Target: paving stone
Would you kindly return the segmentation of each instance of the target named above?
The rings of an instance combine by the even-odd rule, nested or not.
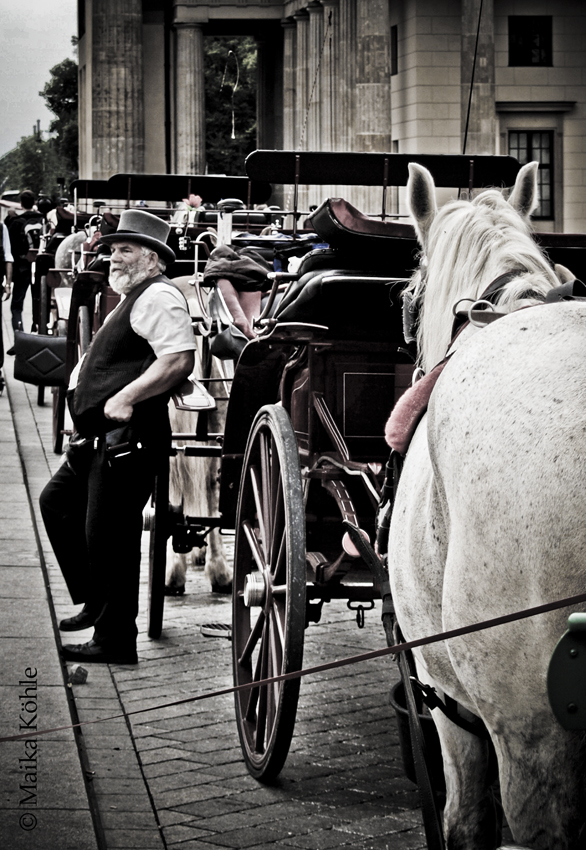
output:
[[[160,835],[158,829],[139,829],[135,830],[121,829],[104,829],[104,835],[107,847],[112,850],[163,850],[164,845]]]
[[[37,809],[34,813],[36,824],[31,830],[30,826],[33,821],[29,819],[19,810],[8,813],[0,811],[0,833],[2,840],[2,847],[6,850],[98,850],[89,811],[81,812],[63,810]],[[25,813],[30,816],[32,812]]]

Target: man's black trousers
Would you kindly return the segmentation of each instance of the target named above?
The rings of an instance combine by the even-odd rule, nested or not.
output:
[[[132,647],[136,644],[141,547],[142,511],[152,491],[161,452],[154,453],[146,449],[136,449],[129,454],[108,461],[104,441],[100,440],[95,447],[91,441],[79,447],[68,449],[67,459],[44,489],[40,498],[41,511],[50,541],[74,603],[86,602],[102,610],[95,624],[95,639],[104,644],[118,647]]]

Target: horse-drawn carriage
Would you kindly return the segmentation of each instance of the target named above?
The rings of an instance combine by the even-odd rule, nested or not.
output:
[[[461,335],[464,340],[477,323],[488,327],[452,357],[431,404],[432,431],[424,414],[403,471],[389,537],[390,578],[401,627],[407,640],[534,603],[583,589],[582,531],[577,519],[585,501],[577,496],[583,474],[576,376],[569,376],[562,329],[567,326],[574,358],[584,356],[577,342],[585,308],[575,303],[522,311],[491,325],[488,321],[518,307],[536,304],[568,277],[566,266],[583,277],[586,238],[561,234],[529,234],[528,218],[535,200],[536,174],[507,158],[429,158],[436,184],[466,187],[516,184],[508,204],[498,191],[482,193],[477,201],[446,205],[445,218],[436,211],[432,177],[417,169],[408,190],[417,230],[401,222],[366,218],[341,200],[328,199],[308,220],[328,246],[309,252],[292,278],[275,275],[275,288],[257,325],[260,335],[243,350],[236,366],[223,436],[218,438],[221,461],[220,524],[236,530],[232,629],[234,684],[250,686],[236,693],[236,715],[244,757],[252,775],[267,781],[282,768],[292,735],[300,680],[254,684],[302,668],[303,632],[330,598],[344,598],[361,613],[385,588],[385,572],[375,568],[351,528],[374,540],[376,507],[390,483],[384,481],[388,449],[381,436],[385,418],[410,381],[414,352],[402,337],[400,293],[418,261],[414,232],[425,257],[414,281],[422,344],[428,333],[426,372],[446,355],[445,329],[434,335],[433,284],[440,252],[445,293],[435,323],[452,325],[454,309],[473,321]],[[550,714],[544,672],[567,615],[548,613],[521,629],[512,622],[500,636],[476,637],[470,651],[464,638],[415,652],[418,673],[442,694],[458,702],[459,725],[442,715],[437,720],[446,767],[447,794],[443,828],[425,819],[429,847],[451,845],[496,847],[503,811],[491,803],[491,782],[498,771],[505,814],[517,840],[536,846],[580,846],[583,745],[578,733],[564,733]],[[295,183],[319,181],[351,183],[351,178],[326,172],[328,155],[258,152],[248,160],[248,174]],[[372,156],[354,160],[356,179],[385,186],[407,183],[407,163],[425,158]],[[568,407],[562,418],[568,457],[552,501],[545,490],[560,459],[551,425],[547,429],[551,443],[545,452],[541,436],[545,416],[559,415],[559,403]],[[510,366],[495,367],[499,380],[487,380],[481,356],[498,365],[498,344],[513,352],[514,377],[508,385]],[[534,409],[524,370],[539,362],[538,380],[548,388]],[[498,475],[492,475],[495,416],[502,408],[506,438],[499,450]],[[479,225],[472,222],[466,259],[457,263],[469,217],[488,213]],[[562,546],[556,530],[558,499],[564,504],[566,543]],[[504,544],[495,512],[499,499],[508,507]],[[542,372],[553,352],[559,393]],[[461,379],[474,399],[461,404],[453,386]],[[373,166],[369,179],[358,177],[360,160]],[[506,554],[506,566],[499,561],[499,546]],[[481,443],[468,429],[472,419]],[[485,288],[501,278],[484,300]],[[447,178],[441,164],[455,168]],[[540,645],[522,643],[527,634]],[[525,472],[529,454],[533,472]],[[520,697],[513,682],[523,683]]]

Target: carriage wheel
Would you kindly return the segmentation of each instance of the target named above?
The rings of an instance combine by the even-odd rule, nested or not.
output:
[[[283,408],[271,405],[261,408],[252,426],[245,453],[236,521],[233,609],[233,660],[235,685],[241,685],[301,669],[303,654],[306,585],[304,504],[297,446],[289,418]],[[235,693],[237,723],[243,753],[249,772],[259,780],[268,781],[277,776],[285,762],[293,735],[300,684],[298,679]]]
[[[47,279],[45,275],[40,278],[39,316],[38,330],[39,334],[47,334],[48,330],[50,307],[50,299],[49,290],[47,286]],[[44,406],[45,400],[45,387],[40,385],[37,389],[37,406]]]
[[[53,387],[52,410],[53,410],[52,423],[53,451],[57,454],[61,453],[63,445],[63,431],[65,419],[66,399],[67,387]],[[67,335],[67,321],[60,319],[57,325],[57,335],[62,337]]]
[[[38,326],[38,332],[41,334],[47,334],[48,330],[50,315],[50,298],[49,289],[47,285],[47,278],[45,274],[40,279],[39,313],[38,316],[39,321]]]
[[[166,552],[169,533],[169,461],[167,455],[167,461],[163,462],[156,476],[151,500],[149,520],[150,535],[149,544],[149,587],[148,610],[148,636],[156,640],[161,636],[165,595]]]
[[[52,410],[53,410],[52,423],[53,451],[57,454],[62,453],[63,443],[63,432],[65,416],[66,398],[66,387],[53,387]]]
[[[76,341],[78,360],[85,354],[89,346],[91,339],[91,329],[90,312],[88,306],[80,306],[78,312],[77,320]]]

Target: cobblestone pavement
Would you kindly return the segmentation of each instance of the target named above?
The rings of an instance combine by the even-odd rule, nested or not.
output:
[[[385,659],[334,670],[302,680],[297,724],[288,760],[274,785],[262,785],[248,775],[240,750],[231,695],[86,725],[78,739],[99,850],[173,848],[207,850],[222,848],[306,848],[310,850],[351,846],[355,849],[412,850],[426,847],[415,787],[404,777],[395,720],[388,703],[389,685],[397,679],[396,665]],[[93,721],[232,685],[230,641],[203,637],[199,627],[206,622],[231,622],[230,600],[212,593],[201,571],[190,571],[185,596],[166,600],[163,636],[153,641],[146,634],[147,557],[143,559],[138,667],[90,665],[87,683],[73,686],[74,711],[81,721]],[[33,505],[59,460],[51,450],[51,395],[47,390],[47,406],[36,405],[36,389],[10,380],[11,362],[7,364],[10,398]],[[366,627],[361,631],[343,601],[324,606],[322,621],[307,630],[304,663],[306,667],[384,646],[379,607],[366,614]],[[57,622],[74,611],[45,535],[37,508],[36,519]],[[77,847],[48,831],[40,844],[13,845],[56,850]],[[63,717],[53,718],[47,708],[43,716],[43,725],[61,725]],[[80,641],[90,638],[90,632],[79,632]],[[58,762],[52,777],[59,784]]]

